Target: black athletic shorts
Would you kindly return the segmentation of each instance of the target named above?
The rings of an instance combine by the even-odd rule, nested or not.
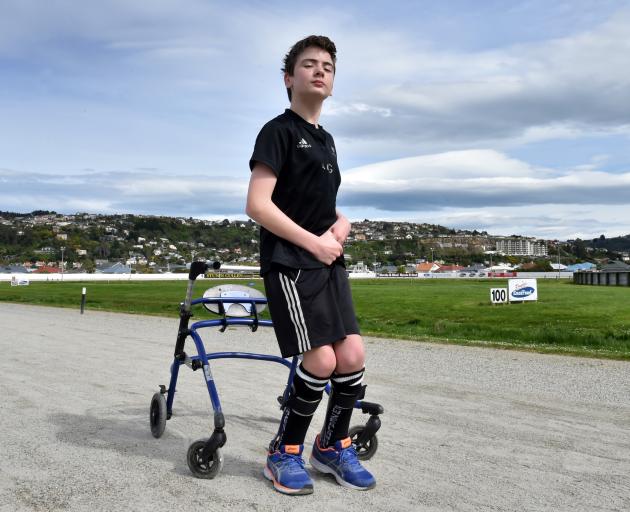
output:
[[[330,267],[311,269],[296,269],[275,265],[264,276],[266,294],[275,332],[282,356],[287,357],[303,353],[315,347],[330,344],[343,339],[350,334],[359,334],[359,329],[354,310],[350,288],[346,271],[343,266],[334,264]]]

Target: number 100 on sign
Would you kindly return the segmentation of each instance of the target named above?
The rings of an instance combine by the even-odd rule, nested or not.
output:
[[[493,304],[500,303],[508,303],[508,292],[507,288],[490,288],[490,299]]]

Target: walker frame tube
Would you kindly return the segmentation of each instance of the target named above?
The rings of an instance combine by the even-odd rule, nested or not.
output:
[[[183,341],[189,336],[193,339],[197,353],[195,356],[183,356],[183,343],[179,346],[181,353],[176,353],[171,370],[171,377],[167,394],[167,418],[171,416],[179,371],[179,367],[183,364],[189,364],[194,370],[202,368],[212,407],[213,413],[222,412],[221,404],[210,366],[209,361],[216,359],[235,358],[275,362],[286,366],[289,370],[289,385],[294,375],[297,360],[297,356],[291,361],[276,355],[235,351],[207,353],[204,343],[198,331],[203,328],[218,327],[225,328],[230,325],[255,327],[259,326],[272,327],[272,320],[259,320],[256,313],[253,318],[232,318],[224,316],[219,319],[199,320],[187,329],[185,325],[180,325],[180,335]],[[181,316],[184,324],[187,324],[192,306],[202,304],[217,304],[221,305],[234,303],[250,304],[252,311],[256,311],[256,304],[267,304],[267,298],[254,298],[232,297],[191,299],[192,287],[193,280],[191,280],[187,289],[186,300],[182,307]]]

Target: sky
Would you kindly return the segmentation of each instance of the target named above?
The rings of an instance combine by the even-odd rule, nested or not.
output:
[[[338,46],[338,59],[333,96],[325,102],[320,122],[335,138],[342,179],[337,206],[348,218],[435,223],[458,229],[483,230],[496,235],[518,234],[546,239],[611,237],[630,233],[630,5],[626,0],[516,1],[319,1],[103,0],[99,2],[4,0],[0,2],[0,211],[28,212],[39,208],[60,212],[127,213],[182,216],[209,219],[243,219],[252,147],[262,125],[288,107],[281,71],[282,58],[294,42],[310,34],[327,34]]]

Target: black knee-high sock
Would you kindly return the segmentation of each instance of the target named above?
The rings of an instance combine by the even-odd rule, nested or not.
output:
[[[334,373],[331,379],[332,390],[329,399],[326,417],[323,429],[320,435],[320,446],[325,447],[330,446],[337,441],[348,437],[349,426],[354,405],[357,397],[361,390],[361,385],[365,368],[359,371],[346,374],[340,374]]]
[[[276,447],[280,445],[298,445],[303,444],[310,423],[320,401],[329,378],[317,377],[310,373],[300,363],[293,380],[291,393],[283,414],[279,431],[275,443]]]

